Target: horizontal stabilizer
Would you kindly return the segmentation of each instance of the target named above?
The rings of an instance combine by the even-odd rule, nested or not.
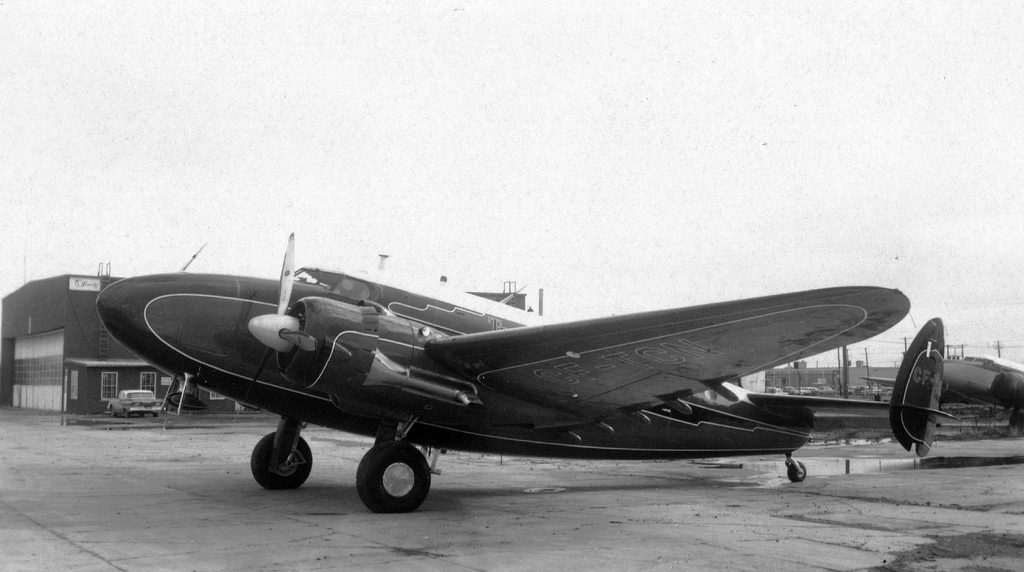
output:
[[[926,456],[930,448],[939,416],[953,417],[939,411],[939,400],[942,388],[943,358],[941,351],[944,346],[944,329],[941,319],[935,318],[926,323],[919,332],[905,354],[897,375],[890,405],[890,426],[897,441],[908,451],[915,445],[917,456]]]
[[[890,387],[894,386],[896,381],[894,378],[879,377],[873,376],[861,376],[860,379],[876,383],[883,386]]]
[[[941,410],[907,404],[903,404],[897,408],[904,410],[924,413],[936,418],[941,417],[955,420],[958,418],[951,414]],[[890,406],[891,409],[894,406]]]

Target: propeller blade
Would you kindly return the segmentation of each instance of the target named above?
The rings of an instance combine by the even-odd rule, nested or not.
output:
[[[305,332],[294,330],[283,329],[279,331],[279,335],[282,339],[287,340],[302,350],[309,352],[316,351],[318,344],[317,339],[313,336]]]
[[[294,233],[290,233],[281,272],[279,290],[279,301],[277,311],[277,315],[283,315],[287,309],[288,303],[290,301],[293,285],[294,259]]]
[[[259,363],[254,375],[250,381],[250,390],[251,388],[251,384],[256,382],[261,374],[268,360],[273,353],[273,349],[268,347],[264,353]],[[248,389],[247,391],[246,397],[248,397]]]

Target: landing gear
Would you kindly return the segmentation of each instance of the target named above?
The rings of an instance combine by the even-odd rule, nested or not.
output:
[[[312,466],[312,455],[309,446],[299,433],[301,429],[300,422],[292,418],[281,418],[277,431],[266,435],[256,444],[251,457],[251,471],[258,484],[267,489],[293,489],[302,485],[309,476]]]
[[[1011,410],[1009,417],[1009,431],[1011,436],[1017,436],[1024,435],[1024,412],[1018,407],[1016,407]]]
[[[431,482],[431,471],[425,458],[414,446],[400,441],[383,441],[375,445],[362,459],[357,470],[356,486],[360,498],[371,511],[378,513],[387,513],[410,512],[418,508],[425,499],[429,491]]]
[[[416,416],[410,416],[405,421],[383,420],[379,428],[374,447],[367,452],[358,466],[356,484],[358,493],[365,506],[374,512],[381,513],[411,512],[420,506],[429,492],[432,473],[437,460],[437,454],[432,452],[430,464],[419,450],[403,441],[417,420]]]
[[[794,460],[791,453],[786,453],[786,459],[785,463],[787,470],[787,475],[791,482],[802,482],[805,480],[807,473],[806,468],[802,462]]]

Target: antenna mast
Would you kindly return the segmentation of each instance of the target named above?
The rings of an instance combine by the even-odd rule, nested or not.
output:
[[[180,271],[183,272],[187,270],[187,269],[202,251],[207,246],[208,242],[202,245],[191,257],[183,266]]]

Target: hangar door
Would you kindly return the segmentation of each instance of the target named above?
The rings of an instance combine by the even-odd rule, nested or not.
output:
[[[64,330],[58,330],[50,333],[20,337],[15,340],[14,365],[13,406],[23,408],[62,411],[62,381]]]

